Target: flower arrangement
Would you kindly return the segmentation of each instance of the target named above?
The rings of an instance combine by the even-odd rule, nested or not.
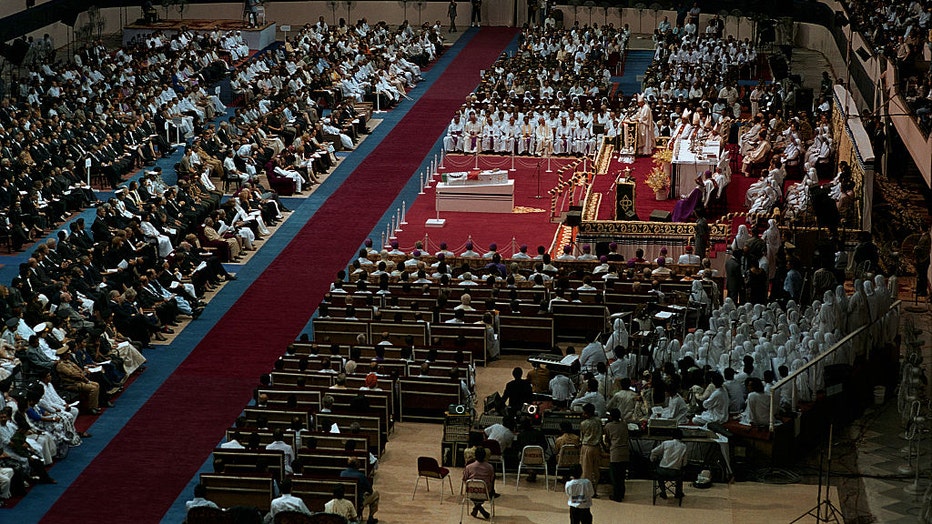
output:
[[[666,169],[672,160],[673,152],[666,148],[660,148],[653,154],[653,166],[646,179],[647,185],[656,193],[664,193],[670,188],[670,177]]]
[[[653,161],[655,165],[668,164],[672,162],[673,154],[673,150],[666,148],[659,148],[653,155]]]
[[[646,184],[656,193],[661,193],[666,192],[669,188],[669,184],[670,182],[669,177],[662,165],[655,165],[646,177]]]

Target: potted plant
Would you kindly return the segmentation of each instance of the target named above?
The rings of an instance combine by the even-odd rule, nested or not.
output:
[[[670,182],[669,176],[662,165],[654,165],[650,172],[648,174],[646,180],[647,185],[654,191],[656,200],[666,200],[669,192]]]
[[[646,179],[646,183],[654,192],[657,200],[666,200],[669,192],[671,178],[670,175],[670,163],[672,160],[672,151],[666,148],[659,148],[653,156],[653,166]]]

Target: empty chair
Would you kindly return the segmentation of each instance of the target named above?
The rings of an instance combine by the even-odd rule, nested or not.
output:
[[[495,464],[500,463],[502,470],[502,481],[505,482],[506,478],[505,464],[502,455],[502,450],[499,442],[491,439],[487,439],[483,442],[483,446],[489,451],[489,456],[487,457],[487,461],[494,466]]]
[[[449,476],[449,471],[446,467],[441,467],[436,459],[432,457],[418,457],[417,461],[418,471],[418,475],[412,497],[414,500],[420,479],[424,478],[427,484],[427,490],[429,493],[429,481],[431,478],[440,480],[441,487],[440,498],[441,505],[443,501],[443,490],[444,488],[443,479],[447,479],[451,488],[451,494],[453,493],[452,480]]]
[[[538,445],[528,445],[523,448],[521,454],[516,477],[516,490],[519,484],[521,471],[523,468],[534,469],[543,469],[545,476],[545,486],[549,485],[549,473],[548,468],[544,454],[544,449]]]
[[[580,464],[580,451],[579,447],[571,444],[568,444],[561,447],[557,457],[554,475],[555,475],[553,487],[552,489],[556,490],[556,482],[561,470],[567,475],[572,466]]]

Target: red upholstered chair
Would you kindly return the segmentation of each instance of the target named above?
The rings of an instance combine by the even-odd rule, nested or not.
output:
[[[453,491],[452,480],[449,476],[450,471],[446,467],[441,467],[436,459],[432,457],[426,457],[422,456],[417,458],[418,471],[418,475],[412,497],[414,500],[420,479],[424,478],[427,484],[427,490],[429,493],[429,481],[431,478],[440,480],[441,487],[440,498],[440,503],[443,503],[444,486],[442,480],[447,479],[451,489],[451,495]]]
[[[270,188],[276,191],[279,196],[292,196],[296,191],[296,182],[290,178],[275,173],[274,168],[270,166],[266,171],[266,175]]]
[[[211,251],[219,257],[221,262],[230,262],[232,259],[232,251],[228,243],[222,240],[208,241],[204,236],[202,228],[198,228],[197,237],[198,235],[198,240],[203,248],[208,251]]]

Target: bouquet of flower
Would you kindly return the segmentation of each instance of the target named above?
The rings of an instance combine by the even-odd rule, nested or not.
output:
[[[670,183],[669,176],[661,165],[655,165],[646,177],[646,184],[656,193],[666,192],[669,188]]]
[[[656,193],[662,193],[667,191],[670,186],[670,177],[667,171],[667,167],[672,160],[673,152],[666,148],[661,148],[656,150],[653,156],[653,165],[652,169],[648,174],[646,180],[647,185]]]
[[[665,148],[660,148],[656,150],[653,156],[653,161],[655,165],[668,164],[672,162],[673,152],[671,149]]]

